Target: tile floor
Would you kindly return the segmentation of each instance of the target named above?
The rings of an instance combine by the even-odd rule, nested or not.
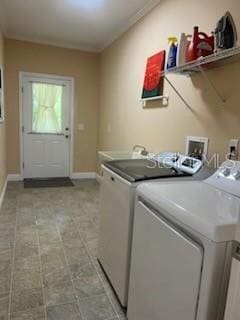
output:
[[[0,320],[84,320],[95,320],[126,319],[123,311],[119,305],[96,260],[98,241],[99,216],[98,212],[99,196],[99,187],[96,181],[84,180],[82,181],[74,181],[76,187],[47,189],[24,189],[22,183],[9,183],[0,216]]]

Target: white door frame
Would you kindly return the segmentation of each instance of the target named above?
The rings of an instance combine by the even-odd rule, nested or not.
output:
[[[69,77],[49,74],[37,73],[32,73],[20,71],[19,74],[19,119],[20,123],[19,127],[20,145],[20,179],[23,180],[23,135],[22,131],[23,125],[23,89],[22,91],[23,85],[23,78],[27,76],[30,77],[43,77],[55,80],[59,80],[68,81],[70,82],[71,89],[70,90],[70,124],[71,128],[70,133],[70,160],[69,177],[72,178],[73,174],[73,166],[74,132],[74,106],[75,86],[75,81],[73,77]]]

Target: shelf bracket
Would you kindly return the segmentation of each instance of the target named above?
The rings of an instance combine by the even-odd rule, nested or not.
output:
[[[161,96],[159,96],[147,98],[141,99],[141,100],[143,107],[147,107],[146,106],[147,101],[151,101],[162,100],[164,105],[167,105],[168,104],[169,96],[165,95]]]
[[[191,106],[190,105],[184,98],[182,95],[176,88],[165,74],[164,77],[165,79],[174,91],[183,102],[187,107],[188,109],[192,110]]]
[[[213,82],[208,76],[207,73],[202,66],[198,66],[198,68],[205,79],[211,87],[215,93],[218,98],[219,98],[222,103],[226,103],[226,99],[225,98],[220,91]]]

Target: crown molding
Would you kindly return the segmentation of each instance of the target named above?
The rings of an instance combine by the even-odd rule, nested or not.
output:
[[[159,4],[161,0],[149,0],[146,5],[135,14],[129,19],[127,21],[122,27],[117,30],[116,31],[108,41],[101,47],[99,51],[101,52],[108,47],[116,40],[119,38],[135,24],[152,10]]]
[[[15,40],[28,42],[45,45],[63,48],[77,50],[85,52],[98,53],[100,52],[100,50],[96,48],[94,48],[90,46],[77,45],[73,45],[63,41],[55,41],[51,40],[39,39],[35,37],[28,37],[20,36],[16,34],[7,32],[4,32],[4,36],[5,38]]]

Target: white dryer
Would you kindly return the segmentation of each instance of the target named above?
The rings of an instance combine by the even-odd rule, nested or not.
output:
[[[144,320],[148,319],[155,320],[222,320],[224,315],[232,252],[232,244],[235,237],[236,227],[240,220],[240,162],[226,162],[213,176],[203,182],[199,181],[193,181],[188,183],[176,182],[169,184],[164,184],[156,182],[144,183],[137,188],[134,221],[128,306],[128,320]]]

